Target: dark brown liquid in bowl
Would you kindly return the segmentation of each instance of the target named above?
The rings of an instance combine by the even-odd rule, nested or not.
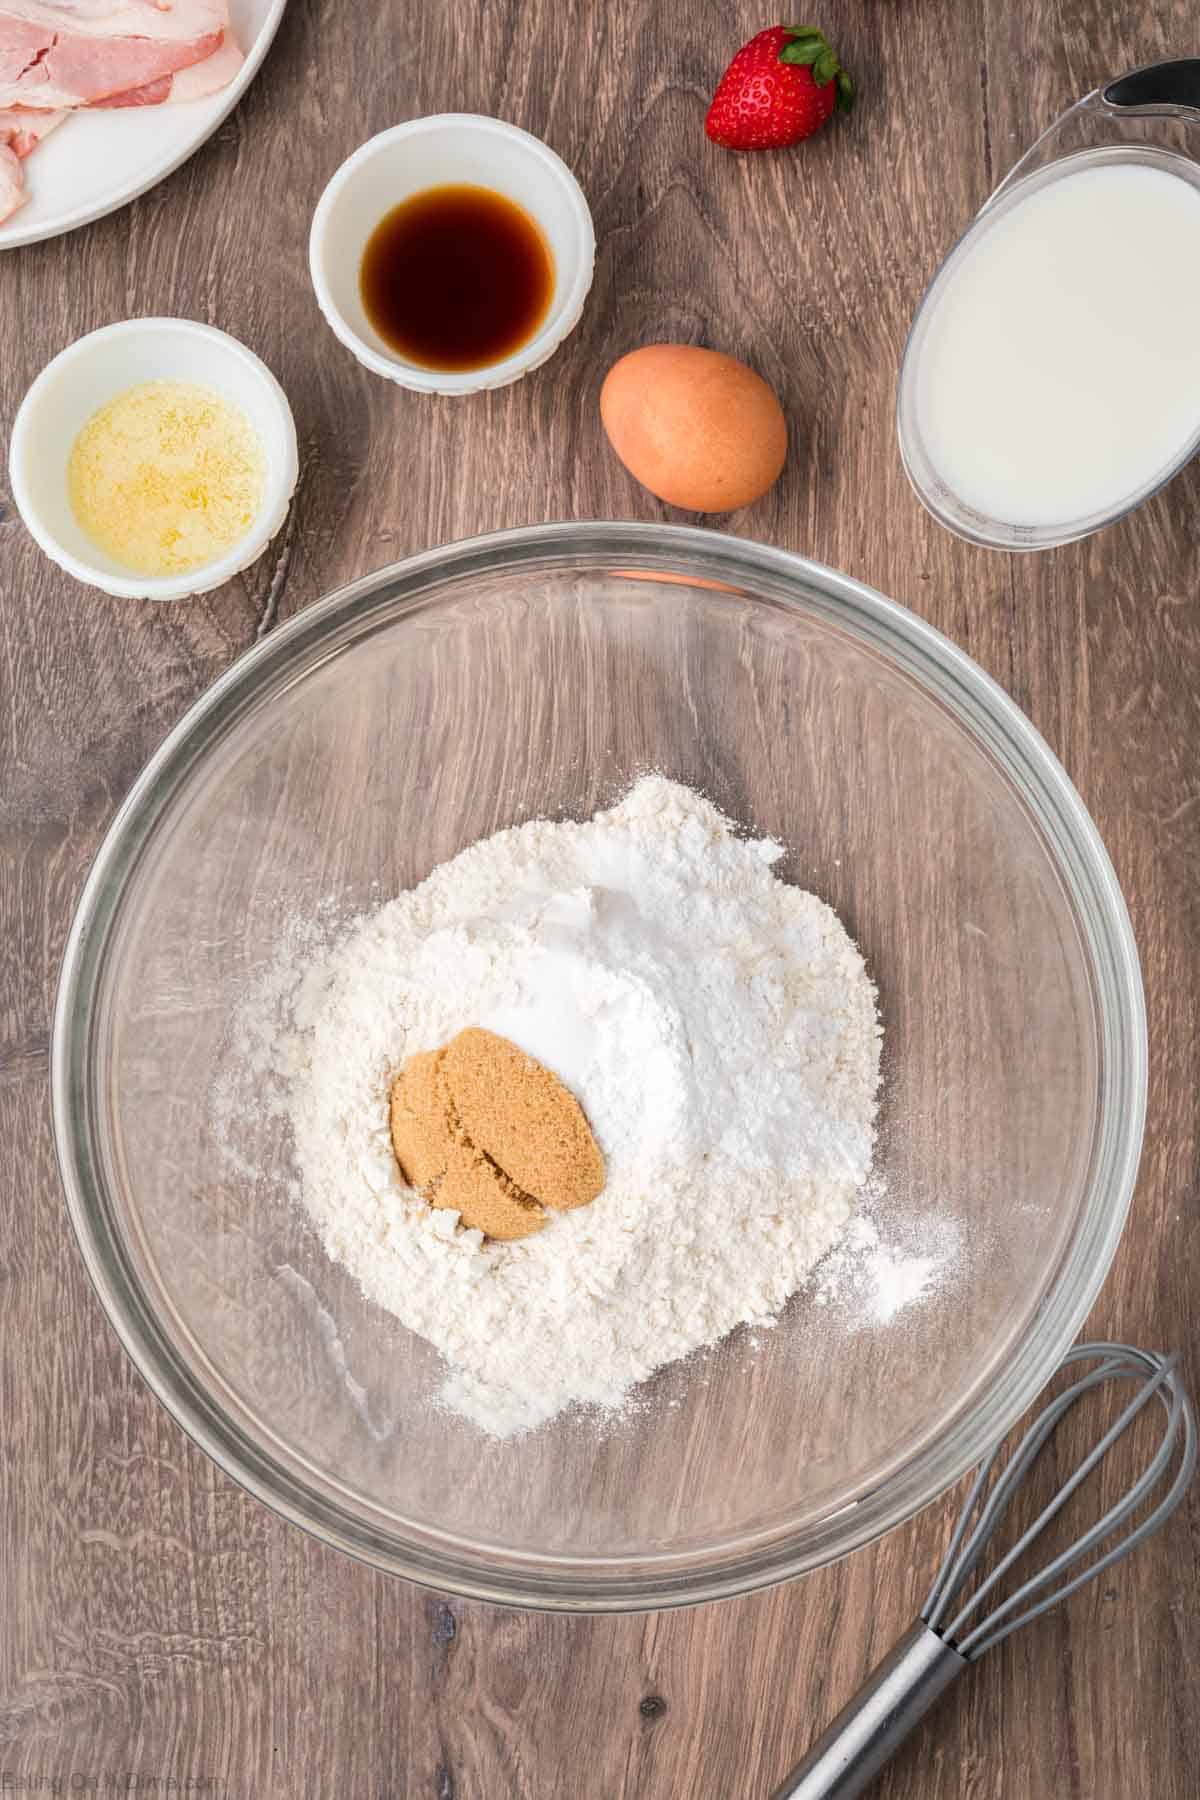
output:
[[[525,210],[501,194],[477,185],[439,186],[414,195],[391,210],[373,230],[364,252],[360,273],[361,297],[370,324],[389,347],[410,361],[436,370],[463,371],[489,366],[514,353],[534,335],[545,318],[554,286],[553,258],[538,226]]]

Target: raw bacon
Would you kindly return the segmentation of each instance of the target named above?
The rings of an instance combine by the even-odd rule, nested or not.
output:
[[[163,41],[180,41],[216,35],[225,30],[229,24],[226,0],[1,0],[0,15],[29,24],[45,34],[72,34],[94,39],[142,38]]]
[[[164,104],[169,101],[180,101],[201,98],[219,90],[231,81],[244,60],[243,54],[231,35],[227,33],[220,47],[202,62],[191,65],[169,76],[162,77],[146,87],[130,90],[96,103],[97,107],[118,108]]]
[[[24,107],[45,110],[71,109],[100,103],[117,94],[139,89],[211,56],[223,43],[224,27],[197,35],[164,37],[95,35],[38,25],[3,10],[13,0],[0,0],[0,108]]]
[[[229,27],[227,0],[0,0],[0,224],[16,210],[25,198],[22,162],[39,140],[70,111],[91,108],[145,108],[206,96],[229,83],[244,59]]]
[[[49,134],[67,116],[65,112],[40,112],[0,111],[0,224],[21,206],[26,198],[22,162],[45,136]]]

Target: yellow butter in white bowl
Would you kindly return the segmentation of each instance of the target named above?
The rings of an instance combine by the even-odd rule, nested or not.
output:
[[[68,494],[75,518],[96,546],[133,573],[158,577],[188,574],[218,560],[251,531],[261,504],[265,472],[262,444],[245,411],[214,389],[187,382],[156,380],[125,389],[98,410],[76,436],[68,462]]]
[[[261,360],[229,335],[191,320],[146,318],[110,326],[79,340],[53,360],[32,385],[16,417],[10,449],[11,488],[25,522],[44,552],[74,577],[117,596],[174,600],[218,586],[257,559],[284,521],[299,469],[295,431],[286,395]]]

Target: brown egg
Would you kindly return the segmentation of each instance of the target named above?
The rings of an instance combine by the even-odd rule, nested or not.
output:
[[[609,371],[600,394],[601,417],[612,447],[633,476],[654,494],[675,506],[699,512],[722,512],[748,505],[767,491],[780,474],[787,452],[787,427],[780,404],[768,384],[746,365],[718,352],[689,345],[650,345],[623,356]]]

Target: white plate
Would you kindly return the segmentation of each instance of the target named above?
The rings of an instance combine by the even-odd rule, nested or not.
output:
[[[14,248],[76,229],[125,205],[174,171],[208,139],[235,106],[257,72],[278,28],[287,0],[230,0],[231,21],[246,58],[234,81],[216,93],[199,100],[138,109],[86,110],[67,120],[25,161],[26,204],[5,224],[0,224],[0,249]]]

